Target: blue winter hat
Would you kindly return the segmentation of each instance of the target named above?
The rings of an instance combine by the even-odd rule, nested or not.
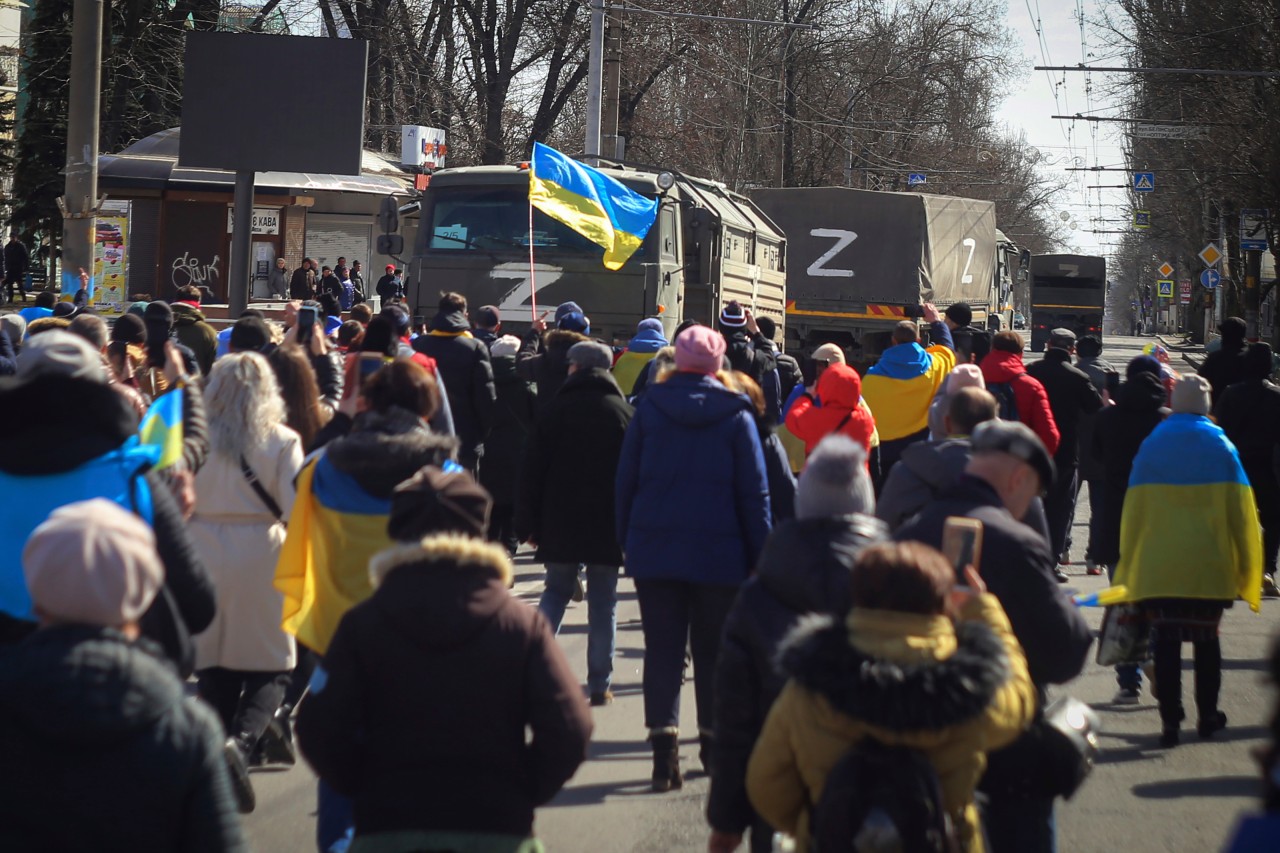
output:
[[[628,344],[628,350],[637,353],[655,353],[669,342],[666,339],[661,321],[655,318],[647,318],[638,324],[636,333]]]
[[[1162,371],[1161,366],[1158,360],[1152,356],[1148,355],[1140,355],[1131,360],[1128,365],[1126,371],[1126,379],[1132,379],[1140,373],[1148,373],[1158,378],[1162,377]]]
[[[576,302],[568,301],[560,304],[556,309],[555,316],[557,327],[566,314],[575,313],[586,316],[579,305]]]
[[[661,320],[654,318],[647,318],[640,321],[637,326],[637,332],[643,332],[645,331],[656,332],[660,334],[664,332],[663,326]]]
[[[561,330],[577,332],[586,335],[590,334],[589,320],[581,312],[571,312],[565,314],[558,319],[557,327]]]

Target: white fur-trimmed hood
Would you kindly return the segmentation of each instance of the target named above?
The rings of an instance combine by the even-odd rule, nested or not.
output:
[[[374,555],[369,562],[369,575],[372,586],[376,590],[391,571],[402,566],[446,562],[458,568],[480,568],[493,570],[508,587],[513,579],[513,567],[505,550],[502,546],[454,533],[431,535],[417,542],[397,544]]]

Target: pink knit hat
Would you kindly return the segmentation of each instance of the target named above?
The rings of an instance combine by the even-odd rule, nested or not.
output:
[[[979,365],[973,364],[962,364],[956,366],[950,374],[947,382],[946,393],[951,394],[964,387],[974,387],[985,390],[985,381]]]
[[[675,343],[675,362],[678,370],[710,374],[714,374],[722,368],[726,345],[724,337],[719,333],[705,326],[698,325],[690,327],[680,334]]]

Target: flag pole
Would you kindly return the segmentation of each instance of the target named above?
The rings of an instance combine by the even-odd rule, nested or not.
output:
[[[537,321],[536,284],[536,275],[534,261],[534,208],[531,198],[529,204],[529,233],[528,237],[529,251],[530,276],[529,278],[531,290],[531,315],[533,320]]]

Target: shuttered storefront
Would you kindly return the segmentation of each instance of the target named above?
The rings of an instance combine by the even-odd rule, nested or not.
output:
[[[365,267],[366,282],[368,278],[370,254],[372,248],[373,225],[369,218],[356,218],[337,215],[307,213],[305,254],[315,260],[318,265],[334,267],[339,257],[345,257],[349,265],[358,259]]]

